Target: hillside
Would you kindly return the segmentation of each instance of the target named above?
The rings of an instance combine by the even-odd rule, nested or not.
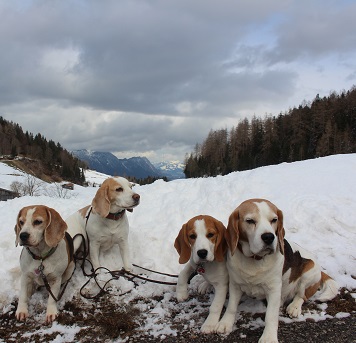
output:
[[[84,176],[81,171],[80,167],[84,167],[82,163],[59,144],[51,140],[48,140],[39,133],[35,135],[31,133],[23,131],[21,127],[17,124],[6,120],[0,116],[0,161],[5,161],[44,180],[50,180],[54,181],[63,179],[82,184],[84,181]]]

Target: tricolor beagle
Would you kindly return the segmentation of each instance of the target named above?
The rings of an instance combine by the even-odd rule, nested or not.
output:
[[[44,284],[43,274],[45,276],[53,295],[58,298],[60,290],[61,284],[65,283],[71,276],[74,270],[73,251],[73,244],[70,236],[66,233],[67,225],[58,213],[53,209],[43,205],[35,205],[22,208],[17,217],[17,222],[15,227],[16,237],[16,246],[19,244],[24,247],[21,253],[20,260],[21,272],[21,287],[16,316],[17,320],[25,320],[28,316],[28,299],[32,295],[34,288],[34,281],[40,285]],[[56,301],[51,295],[49,295],[46,314],[46,322],[49,323],[55,320],[58,311]]]
[[[227,247],[226,242],[224,237],[226,229],[221,222],[210,216],[205,215],[201,215],[193,218],[183,225],[175,241],[174,245],[179,255],[179,263],[183,264],[187,263],[179,275],[177,287],[177,301],[185,301],[188,297],[188,282],[189,278],[195,271],[203,276],[207,282],[213,286],[215,291],[214,299],[209,310],[209,315],[202,326],[201,331],[205,333],[213,332],[218,321],[225,301],[228,288],[228,274],[226,266],[225,258]]]
[[[132,190],[132,184],[126,179],[122,177],[113,177],[105,180],[98,190],[90,205],[79,210],[66,219],[68,227],[68,231],[74,239],[74,251],[78,249],[82,241],[74,236],[81,234],[86,240],[87,236],[89,240],[89,249],[90,259],[93,265],[94,270],[105,265],[105,263],[100,263],[99,259],[100,251],[105,251],[111,249],[114,245],[118,244],[119,246],[124,268],[128,271],[132,269],[128,242],[129,226],[126,210],[130,211],[140,203],[140,195],[136,193]]]
[[[278,319],[280,305],[286,302],[290,302],[286,310],[289,316],[296,317],[300,315],[302,303],[312,296],[321,288],[318,300],[327,301],[335,297],[338,292],[338,287],[335,281],[326,274],[322,272],[320,266],[311,258],[310,254],[293,244],[289,244],[284,238],[283,217],[282,211],[269,201],[262,199],[249,199],[236,208],[230,216],[226,234],[226,238],[229,249],[227,256],[227,266],[229,274],[229,300],[227,309],[223,317],[217,326],[216,331],[220,333],[230,333],[232,330],[239,301],[243,293],[255,298],[266,299],[268,303],[265,318],[265,328],[259,342],[277,343]]]

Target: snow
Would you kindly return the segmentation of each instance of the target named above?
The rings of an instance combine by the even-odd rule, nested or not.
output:
[[[130,241],[132,262],[140,266],[166,273],[177,274],[184,267],[178,263],[178,255],[173,246],[176,237],[183,223],[199,214],[208,214],[214,216],[226,225],[230,214],[242,201],[251,198],[266,198],[276,204],[284,213],[284,224],[287,239],[296,243],[313,253],[326,272],[338,282],[341,287],[347,287],[350,291],[356,289],[356,280],[350,276],[356,274],[355,262],[356,230],[356,154],[345,154],[298,162],[269,166],[212,178],[184,179],[167,182],[159,180],[152,184],[143,186],[136,185],[134,190],[141,195],[141,203],[132,213],[128,213],[130,225]],[[15,247],[15,237],[14,230],[17,214],[22,207],[35,204],[43,204],[56,209],[64,219],[76,210],[89,204],[98,188],[92,187],[83,187],[75,185],[75,189],[65,198],[51,197],[44,195],[34,197],[26,196],[0,203],[0,233],[2,238],[0,242],[0,275],[1,279],[0,298],[0,309],[4,312],[11,311],[11,302],[17,298],[19,293],[19,258],[22,247]],[[139,286],[126,295],[116,299],[118,306],[123,306],[135,297],[150,298],[161,296],[160,300],[151,299],[148,304],[140,300],[137,304],[146,317],[144,329],[150,334],[159,337],[177,334],[176,329],[162,320],[170,316],[170,312],[177,304],[171,300],[175,297],[175,286],[139,282]],[[79,289],[87,281],[78,267],[63,297],[59,303],[59,308],[74,297],[80,297]],[[8,189],[13,181],[23,181],[23,173],[0,162],[0,188]],[[199,327],[203,321],[196,323],[196,316],[192,317],[190,310],[193,305],[195,313],[206,310],[207,304],[203,305],[193,297],[180,306],[182,318],[191,318],[189,327]],[[74,324],[69,328],[55,322],[46,332],[59,332],[55,342],[71,342],[79,328]],[[44,300],[46,296],[44,292],[35,293],[30,302],[30,314],[40,322],[44,320],[45,312]],[[328,317],[320,306],[320,311],[306,312],[298,319],[280,318],[286,322],[311,318],[322,321]],[[265,310],[263,303],[247,299],[239,309],[251,312]],[[92,171],[86,171],[86,177],[90,184],[99,184],[108,176]],[[105,258],[110,269],[121,269],[120,261],[114,253],[106,253]],[[126,289],[132,287],[132,282],[120,279],[117,284],[118,288]],[[149,277],[166,281],[176,281],[168,277],[163,277],[145,272]],[[192,295],[200,279],[194,278],[190,288]],[[250,327],[265,325],[258,321],[249,323]],[[88,293],[94,291],[94,286],[90,283],[87,288]],[[340,313],[337,317],[345,317],[348,313]],[[142,269],[133,270],[142,274]]]

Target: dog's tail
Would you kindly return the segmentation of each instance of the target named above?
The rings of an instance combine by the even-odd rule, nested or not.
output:
[[[336,281],[330,277],[330,276],[323,272],[321,272],[320,288],[318,292],[315,295],[316,300],[323,302],[331,300],[339,293],[339,287]]]

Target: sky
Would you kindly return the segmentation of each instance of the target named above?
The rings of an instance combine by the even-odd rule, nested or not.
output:
[[[141,197],[140,203],[132,213],[127,213],[130,226],[129,241],[132,263],[156,271],[177,275],[185,266],[178,263],[179,257],[174,247],[174,242],[183,224],[195,216],[202,214],[212,215],[226,226],[231,213],[242,201],[252,198],[264,198],[273,202],[283,213],[283,222],[286,233],[286,239],[311,252],[324,271],[338,282],[340,287],[346,287],[356,299],[355,259],[356,231],[356,184],[355,180],[356,154],[344,154],[297,162],[263,167],[249,171],[235,172],[222,176],[194,179],[183,179],[166,182],[159,180],[149,185],[135,185],[134,189]],[[176,336],[182,325],[194,338],[206,318],[213,294],[197,297],[197,288],[203,280],[196,276],[189,287],[189,299],[181,303],[176,303],[176,286],[147,283],[141,283],[124,297],[116,296],[119,292],[114,290],[110,299],[120,310],[131,301],[140,309],[142,325],[132,333],[143,336],[147,334],[163,338],[165,334]],[[23,206],[42,204],[54,208],[65,219],[75,211],[90,204],[98,188],[75,185],[74,190],[68,192],[68,197],[58,198],[55,192],[48,191],[54,184],[46,184],[47,190],[34,197],[28,196],[0,202],[0,262],[0,280],[0,312],[9,314],[9,319],[14,317],[14,304],[19,294],[20,280],[19,258],[23,247],[15,246],[14,227],[18,213]],[[43,333],[58,333],[55,342],[79,342],[74,333],[86,330],[75,322],[62,325],[56,322],[49,326],[44,326],[47,292],[43,289],[34,294],[29,303],[30,318],[26,323],[18,324],[19,332],[13,336],[14,341],[22,341],[20,336],[24,326],[28,336]],[[78,266],[58,306],[61,313],[77,307],[64,306],[67,301],[78,299],[84,302],[83,312],[93,307],[93,302],[80,297],[79,290],[88,280],[83,275]],[[327,309],[333,303],[315,303],[314,310],[304,308],[300,318],[290,319],[281,309],[279,320],[286,323],[313,320],[326,320],[331,317]],[[264,326],[263,315],[258,315],[242,321],[239,313],[237,319],[237,329],[231,334],[238,338],[244,332],[247,336],[254,327]],[[0,188],[8,188],[13,181],[24,182],[21,173],[0,162]],[[244,298],[238,309],[250,314],[265,312],[266,308],[261,301]],[[123,266],[117,250],[113,250],[101,256],[102,264],[112,270],[118,270]],[[100,184],[108,176],[92,171],[86,171],[86,180]],[[123,290],[132,290],[133,283],[120,279],[111,287],[119,287]],[[144,272],[151,279],[173,282],[177,279],[167,278]],[[94,296],[97,291],[91,282],[83,290]],[[351,314],[340,312],[335,317],[349,316]],[[128,338],[115,340],[115,342],[127,342]],[[134,273],[143,273],[140,269],[134,267]],[[146,341],[137,339],[131,336],[132,341]]]
[[[334,91],[338,93],[356,85],[356,24],[356,1],[344,0],[247,0],[151,0],[107,0],[103,1],[85,0],[52,1],[36,0],[0,0],[0,116],[17,123],[27,132],[40,133],[69,150],[86,149],[97,151],[110,151],[120,158],[145,155],[152,162],[168,160],[182,160],[193,150],[195,145],[204,141],[211,129],[230,129],[242,119],[283,113],[305,101],[311,101],[318,95],[327,96]]]

